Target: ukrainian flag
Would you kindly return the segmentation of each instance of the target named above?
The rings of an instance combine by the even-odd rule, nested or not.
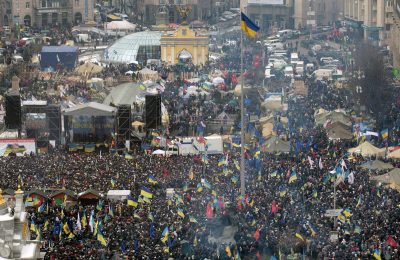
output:
[[[254,38],[257,36],[257,32],[261,29],[242,12],[241,15],[241,28],[246,34],[249,38]]]
[[[305,241],[305,240],[302,235],[298,232],[296,232],[295,235],[295,237],[301,239],[299,240]]]
[[[162,233],[162,237],[161,241],[164,243],[166,243],[167,239],[168,241],[169,231],[168,226],[166,226]]]
[[[203,191],[203,187],[202,187],[201,183],[198,183],[197,188],[197,192],[202,192]]]
[[[84,150],[86,153],[90,153],[95,151],[95,149],[96,145],[94,144],[86,144]]]
[[[193,216],[189,216],[189,219],[190,223],[198,223],[198,222]]]
[[[138,202],[130,195],[128,195],[127,204],[130,206],[136,207],[138,206]]]
[[[127,153],[125,153],[125,159],[128,160],[132,160],[133,158],[133,156],[131,154]]]
[[[225,165],[225,159],[223,155],[219,160],[218,165],[220,167],[224,165]]]
[[[103,236],[102,234],[98,233],[97,235],[97,239],[103,246],[107,246],[107,242]]]
[[[144,186],[143,185],[141,191],[140,195],[142,195],[143,197],[150,198],[150,200],[153,196],[153,195],[149,189]]]
[[[348,218],[352,216],[352,213],[350,209],[346,208],[343,212],[343,214],[344,214],[346,218]]]
[[[289,184],[295,182],[297,180],[297,176],[295,172],[292,172],[290,177],[289,180]]]
[[[66,221],[64,225],[63,224],[63,229],[66,234],[69,234],[71,232],[67,223]]]
[[[149,183],[153,184],[157,184],[158,183],[155,177],[153,176],[149,176],[148,181]]]
[[[178,209],[177,213],[179,217],[180,216],[181,218],[185,218],[185,215],[181,209]]]
[[[385,129],[381,131],[381,135],[383,139],[387,139],[389,134],[388,131],[387,127],[386,129]]]
[[[231,179],[232,183],[236,184],[238,181],[238,177],[237,176],[233,176]]]
[[[375,249],[374,254],[373,252],[373,256],[374,256],[376,260],[381,260],[381,253],[380,249]]]

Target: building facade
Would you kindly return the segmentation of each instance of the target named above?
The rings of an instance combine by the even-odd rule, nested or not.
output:
[[[94,20],[94,8],[95,0],[6,0],[6,7],[8,6],[7,2],[10,2],[11,13],[10,17],[7,12],[3,17],[3,24],[6,24],[6,20],[9,25],[22,25],[39,28],[50,28],[56,26],[76,25],[85,22]]]
[[[189,60],[195,65],[204,65],[208,59],[209,52],[208,47],[209,41],[208,36],[199,36],[187,26],[180,26],[180,28],[173,33],[173,35],[164,34],[161,38],[161,60],[169,64],[176,64],[180,61],[185,60]]]
[[[341,10],[341,0],[334,1],[330,0],[294,0],[294,16],[293,14],[295,28],[299,29],[331,24],[339,18]]]
[[[213,0],[144,0],[140,6],[141,10],[140,10],[138,15],[143,23],[147,25],[152,25],[156,24],[156,16],[157,12],[161,6],[166,6],[167,10],[168,8],[169,23],[174,23],[181,24],[181,17],[176,9],[176,5],[183,4],[191,5],[192,9],[188,17],[188,21],[201,20],[207,20],[212,17],[213,9]]]
[[[271,33],[281,29],[292,28],[294,27],[293,11],[294,7],[294,0],[247,0],[242,2],[242,7],[246,13],[253,21],[260,26],[262,32],[267,33]]]
[[[360,29],[363,33],[364,39],[378,45],[386,44],[389,38],[392,25],[393,25],[393,9],[394,0],[345,0],[343,14],[346,21],[350,26],[356,29]]]
[[[392,51],[393,55],[393,65],[396,67],[400,67],[400,0],[395,0],[393,4],[393,23],[391,27],[390,36],[390,47]]]

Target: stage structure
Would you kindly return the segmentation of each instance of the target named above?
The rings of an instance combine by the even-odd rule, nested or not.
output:
[[[61,141],[61,110],[59,105],[48,104],[47,101],[22,101],[23,119],[23,127],[26,131],[27,138],[33,138],[37,140],[37,144],[38,148],[46,147],[50,142],[56,145],[60,145]]]
[[[117,108],[110,106],[94,102],[90,102],[71,108],[66,109],[62,111],[62,122],[64,122],[64,127],[62,136],[65,137],[65,143],[69,145],[70,144],[74,147],[72,151],[76,148],[79,150],[84,148],[86,152],[91,152],[95,150],[95,147],[102,145],[108,146],[112,141],[116,128],[116,124]]]

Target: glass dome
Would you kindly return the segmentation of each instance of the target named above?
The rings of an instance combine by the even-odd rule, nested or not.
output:
[[[110,46],[105,50],[103,55],[104,61],[112,63],[123,63],[128,64],[136,61],[140,63],[147,61],[149,59],[161,59],[161,49],[160,42],[162,34],[161,32],[147,31],[139,32],[128,35],[118,40]]]

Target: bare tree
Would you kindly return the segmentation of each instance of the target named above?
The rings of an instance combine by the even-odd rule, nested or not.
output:
[[[393,102],[393,93],[394,89],[391,83],[392,79],[390,74],[385,67],[385,65],[382,54],[380,54],[376,47],[363,43],[357,46],[357,50],[355,54],[355,65],[361,73],[356,80],[361,89],[356,95],[360,95],[360,103],[366,107],[368,112],[375,118],[379,126],[381,122],[382,124],[383,116]]]

